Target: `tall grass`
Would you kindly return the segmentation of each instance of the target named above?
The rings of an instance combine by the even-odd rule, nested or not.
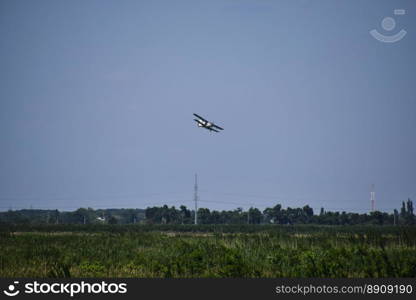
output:
[[[190,226],[172,225],[144,226],[140,225],[100,226],[55,225],[51,226],[1,228],[0,237],[0,277],[172,277],[179,278],[202,277],[416,277],[416,227],[320,226],[260,226],[222,225]]]

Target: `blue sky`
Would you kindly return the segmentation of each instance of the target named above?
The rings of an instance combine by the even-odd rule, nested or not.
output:
[[[366,211],[370,208],[370,184],[375,183],[377,209],[391,211],[408,198],[416,199],[416,96],[415,74],[416,70],[415,1],[286,0],[229,1],[12,1],[0,0],[0,210],[34,207],[68,210],[80,207],[143,207],[163,204],[192,206],[194,173],[198,172],[201,205],[215,210],[254,206],[262,208],[280,203],[284,206],[298,207],[308,204],[317,210],[322,206],[329,210]],[[219,135],[196,127],[192,120],[194,111],[225,128]],[[397,43],[381,43],[368,34],[373,29],[390,36],[405,28],[407,35]],[[380,22],[388,16],[395,18],[397,28],[386,33]],[[406,8],[406,15],[394,16],[393,9]]]

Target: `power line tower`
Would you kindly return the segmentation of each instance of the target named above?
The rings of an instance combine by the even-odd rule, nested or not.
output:
[[[375,192],[374,188],[375,186],[373,183],[371,186],[370,198],[371,206],[371,211],[373,211],[374,213],[375,209]]]
[[[194,193],[195,208],[194,223],[196,226],[198,221],[197,218],[197,212],[198,206],[197,208],[198,194],[198,189],[197,178],[197,174],[195,174],[195,178]]]

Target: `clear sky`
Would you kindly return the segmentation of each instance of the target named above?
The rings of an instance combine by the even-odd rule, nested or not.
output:
[[[308,204],[317,210],[322,206],[327,209],[366,212],[370,207],[370,184],[375,183],[377,209],[388,211],[398,207],[409,197],[416,201],[416,1],[303,0],[127,1],[24,1],[0,0],[0,210],[27,208],[47,208],[69,210],[81,207],[129,207],[144,208],[150,205],[186,205],[192,207],[194,173],[199,173],[200,205],[213,209],[230,209],[253,206],[263,208],[280,203],[284,206],[298,207]],[[219,135],[196,127],[191,116],[195,112],[225,128]],[[373,28],[385,35],[392,35],[404,29],[408,34],[397,43],[382,43],[368,34]],[[397,21],[393,30],[385,31],[381,22],[387,16]],[[394,15],[393,9],[406,9],[405,15]]]

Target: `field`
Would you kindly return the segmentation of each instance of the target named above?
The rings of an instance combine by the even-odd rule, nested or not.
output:
[[[0,277],[160,277],[179,278],[202,277],[411,277],[416,277],[416,227],[382,226],[322,226],[232,225],[98,225],[94,226],[76,225],[45,225],[43,226],[15,226],[1,227],[0,238]]]

